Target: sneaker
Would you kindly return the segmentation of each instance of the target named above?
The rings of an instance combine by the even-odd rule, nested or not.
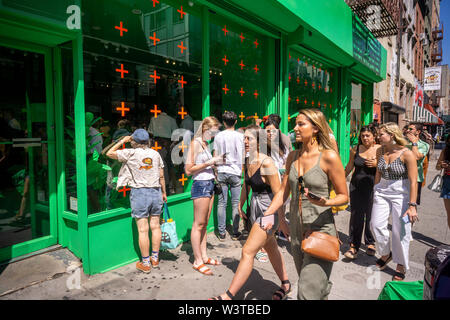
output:
[[[226,237],[226,234],[220,234],[219,232],[218,237],[218,239],[221,241],[225,241]]]
[[[141,271],[145,273],[150,273],[151,269],[151,266],[150,265],[146,265],[144,264],[140,261],[136,263],[136,266],[137,270]]]
[[[159,258],[158,260],[150,259],[152,267],[156,269],[159,269]]]
[[[231,239],[237,241],[235,240],[239,240],[242,234],[240,232],[236,232],[238,233],[232,235],[231,238]]]

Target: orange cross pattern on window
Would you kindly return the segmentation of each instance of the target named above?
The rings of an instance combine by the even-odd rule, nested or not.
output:
[[[160,114],[161,112],[161,110],[158,110],[156,103],[154,106],[154,109],[149,111],[151,112],[149,113],[154,113],[155,118],[157,118],[159,112]]]
[[[226,24],[222,30],[223,32],[224,30],[224,35],[226,36],[229,31],[226,29]]]
[[[128,74],[128,70],[126,70],[123,68],[123,64],[121,64],[121,68],[120,69],[116,69],[115,71],[121,73],[121,78],[124,78],[124,73]]]
[[[153,36],[150,36],[149,39],[153,40],[153,45],[156,46],[156,42],[159,42],[160,40],[160,39],[156,37],[156,32],[153,32]]]
[[[242,32],[240,36],[239,36],[241,40],[241,44],[245,38],[243,35],[243,34]]]
[[[227,64],[229,61],[226,56],[225,54],[225,57],[221,60],[223,60],[225,65],[227,65]]]
[[[125,115],[125,111],[130,111],[130,109],[129,108],[125,108],[125,103],[123,102],[121,102],[121,107],[117,107],[116,109],[117,111],[121,111],[121,116],[124,117]]]
[[[308,66],[308,64],[305,60],[305,65]]]
[[[156,84],[157,83],[157,79],[160,79],[160,76],[157,76],[156,70],[154,70],[154,74],[149,76],[149,77],[154,79],[154,83]]]
[[[241,98],[245,92],[241,86],[241,88],[239,92],[241,94]]]
[[[115,26],[115,30],[116,29],[120,30],[120,37],[123,37],[123,32],[128,32],[128,29],[123,28],[123,23],[124,22],[120,21],[120,28],[119,26]]]
[[[256,72],[257,74],[259,69],[256,64],[254,68],[253,69],[255,70],[255,74]]]
[[[288,78],[290,83],[291,79],[291,75],[290,76],[290,73]]]
[[[255,115],[253,117],[255,120],[260,118],[258,116],[256,112]]]
[[[315,87],[315,83],[313,81],[312,86],[313,90]]]
[[[182,186],[184,186],[185,181],[189,180],[186,178],[185,179],[185,174],[183,172],[182,177],[181,179],[178,179],[178,181],[182,182]]]
[[[291,100],[291,97],[289,95],[288,97],[288,101],[290,104]]]
[[[187,112],[184,111],[184,107],[181,107],[181,112],[178,112],[178,114],[180,114],[182,119],[184,119],[184,116],[187,115]]]
[[[319,101],[318,103],[318,107],[322,106],[321,105]]]
[[[122,187],[123,188],[117,191],[119,192],[123,192],[123,197],[126,197],[127,190],[128,191],[132,190],[130,188]]]
[[[183,41],[181,41],[181,45],[176,46],[179,47],[181,50],[182,55],[183,53],[183,51],[187,49],[183,44]]]
[[[306,79],[304,83],[306,87],[308,83]]]
[[[158,142],[156,141],[155,140],[155,145],[152,147],[150,147],[156,151],[160,150],[161,149],[163,148],[160,146],[158,146]]]
[[[300,101],[298,96],[296,99],[297,104],[299,104],[299,100]]]
[[[318,87],[319,91],[321,89],[321,85],[319,83]]]
[[[312,104],[313,107],[314,105],[314,101],[313,100],[311,104]]]
[[[157,0],[151,0],[153,3],[153,7],[155,7],[155,3],[158,3],[159,5],[159,1]]]
[[[304,104],[307,105],[307,99],[305,97]]]
[[[252,94],[256,97],[254,98],[257,99],[259,94],[258,93],[256,89],[254,94]]]
[[[288,115],[288,122],[289,122],[291,118],[289,114]]]
[[[298,76],[296,80],[299,85],[300,81],[300,80]]]
[[[255,44],[255,48],[257,48],[259,44],[256,38],[255,41],[253,43]]]
[[[125,144],[122,144],[122,148],[119,149],[121,150],[125,149]]]
[[[181,80],[178,80],[178,83],[181,83],[182,88],[184,88],[184,84],[188,84],[186,83],[188,82],[184,81],[184,76],[181,76]]]
[[[176,11],[180,13],[180,18],[183,19],[183,16],[187,14],[183,11],[183,9],[182,5],[180,9],[176,9],[178,10]]]
[[[241,66],[241,69],[242,71],[244,66],[245,68],[245,64],[243,64],[243,60],[242,59],[239,65]]]
[[[221,89],[224,90],[225,94],[225,96],[230,89],[228,89],[226,83],[224,87],[224,88]]]
[[[242,114],[238,117],[241,118],[241,122],[244,120],[245,116],[243,113],[243,112],[240,113]]]
[[[184,142],[183,140],[181,146],[178,146],[178,148],[182,149],[182,153],[184,153],[184,149],[188,147],[185,145],[184,146]]]

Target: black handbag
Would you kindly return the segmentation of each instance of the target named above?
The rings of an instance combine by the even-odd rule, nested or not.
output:
[[[246,208],[245,215],[247,218],[242,220],[244,220],[244,230],[248,232],[249,233],[252,227],[252,224],[250,220],[250,216],[249,216],[251,213],[249,209],[249,203],[250,201],[249,196],[248,187],[246,184],[245,192],[246,190],[247,203]],[[247,168],[245,165],[245,174],[247,177]]]

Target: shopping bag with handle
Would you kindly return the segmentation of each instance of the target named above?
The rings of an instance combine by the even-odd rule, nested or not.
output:
[[[176,229],[176,223],[170,218],[170,214],[169,212],[167,203],[163,203],[163,222],[161,226],[161,245],[160,250],[175,249],[178,245],[178,239]]]
[[[428,189],[429,189],[432,191],[440,193],[442,191],[443,183],[442,171],[437,175],[436,175],[430,185],[428,185]]]

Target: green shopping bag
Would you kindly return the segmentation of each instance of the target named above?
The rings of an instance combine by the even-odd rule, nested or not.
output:
[[[170,217],[169,211],[168,208],[167,203],[163,203],[163,216],[164,222],[161,226],[161,245],[160,249],[162,250],[173,249],[177,247],[178,245],[178,239],[176,231],[176,223]]]
[[[385,285],[378,298],[378,300],[423,300],[423,281],[406,282],[394,281],[388,281]]]

